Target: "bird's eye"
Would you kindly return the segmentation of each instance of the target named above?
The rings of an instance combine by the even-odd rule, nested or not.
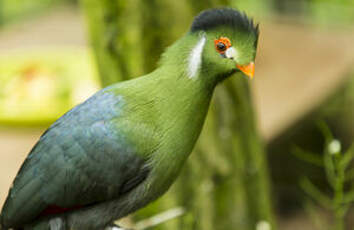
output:
[[[231,47],[231,43],[229,39],[225,37],[220,37],[219,39],[215,39],[214,41],[215,47],[218,53],[219,52],[220,54],[224,54],[226,50],[230,47]]]
[[[216,49],[221,52],[222,52],[226,50],[226,45],[224,43],[220,42],[218,44],[217,42]]]

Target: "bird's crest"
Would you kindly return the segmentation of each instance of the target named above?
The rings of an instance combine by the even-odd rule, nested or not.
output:
[[[193,33],[199,31],[207,31],[215,28],[221,26],[227,26],[233,28],[238,28],[252,33],[258,37],[259,31],[258,23],[256,26],[252,19],[248,18],[246,14],[230,8],[220,8],[216,9],[206,10],[200,13],[195,19],[192,24],[190,31]]]

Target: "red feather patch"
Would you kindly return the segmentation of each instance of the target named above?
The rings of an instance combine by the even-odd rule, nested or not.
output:
[[[41,212],[39,216],[45,216],[50,215],[59,214],[75,210],[82,208],[82,206],[75,206],[67,208],[62,207],[54,205],[49,205],[46,209]]]

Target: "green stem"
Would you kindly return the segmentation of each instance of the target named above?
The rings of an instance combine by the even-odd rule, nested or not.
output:
[[[331,157],[334,162],[336,172],[335,182],[334,199],[333,199],[335,215],[335,230],[344,230],[344,217],[346,213],[346,209],[344,205],[344,189],[345,173],[344,168],[340,167],[340,161],[341,155],[335,155]]]
[[[101,81],[103,86],[106,86],[119,81],[126,80],[134,76],[138,76],[142,73],[141,69],[135,67],[140,65],[140,59],[141,55],[139,49],[137,51],[134,37],[135,33],[139,29],[134,26],[138,20],[135,7],[137,5],[135,0],[130,1],[106,0],[97,1],[95,0],[81,0],[81,4],[87,20],[90,40],[96,60]]]

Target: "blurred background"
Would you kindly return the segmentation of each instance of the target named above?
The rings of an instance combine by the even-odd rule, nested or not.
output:
[[[354,229],[354,168],[352,163],[354,149],[354,0],[191,0],[170,1],[156,0],[103,0],[38,0],[34,1],[12,0],[0,0],[0,208],[4,202],[9,188],[21,164],[44,130],[66,111],[84,100],[101,88],[114,82],[140,76],[154,69],[159,56],[167,46],[187,32],[194,16],[203,9],[219,6],[231,6],[244,11],[260,23],[260,34],[255,79],[249,83],[253,105],[245,135],[232,118],[242,106],[235,102],[231,89],[248,88],[235,82],[226,82],[226,87],[220,86],[216,95],[204,130],[195,151],[180,178],[166,196],[127,221],[127,226],[174,207],[181,206],[186,210],[183,215],[153,229],[252,229],[261,230]],[[234,136],[238,140],[251,140],[251,149],[239,159],[239,147],[227,149],[227,142],[232,146]],[[247,181],[254,181],[254,185],[249,185]],[[254,167],[256,173],[249,172]]]

